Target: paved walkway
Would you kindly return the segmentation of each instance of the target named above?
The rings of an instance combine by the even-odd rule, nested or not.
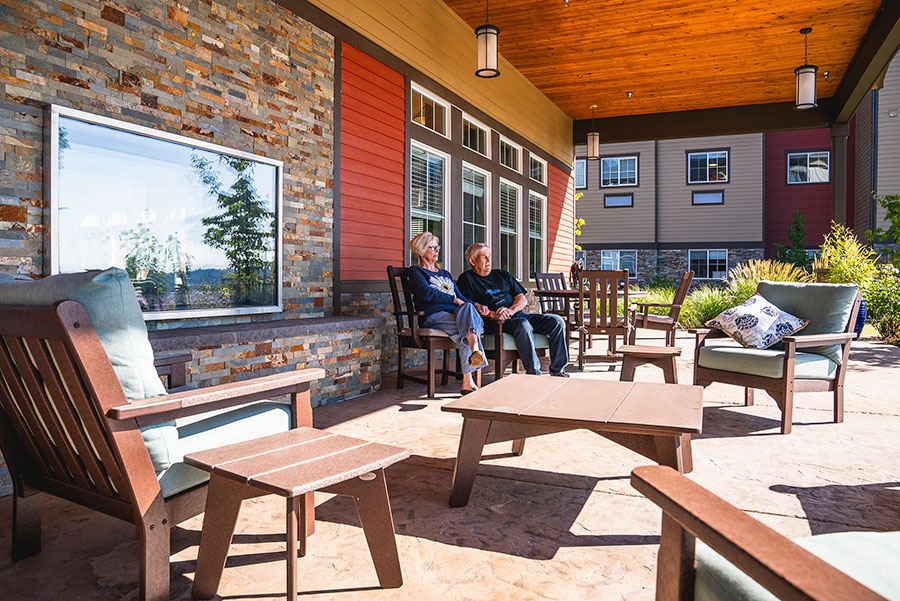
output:
[[[439,410],[442,402],[456,397],[456,383],[440,389],[440,400],[424,400],[424,387],[412,383],[399,392],[389,376],[379,393],[314,410],[316,427],[407,447],[413,456],[387,471],[405,581],[403,589],[380,591],[351,499],[318,494],[317,532],[310,540],[309,554],[300,561],[301,597],[312,599],[518,600],[533,599],[653,599],[660,512],[628,485],[629,470],[646,462],[640,456],[588,432],[571,432],[528,440],[523,457],[512,456],[508,444],[488,446],[468,507],[451,509],[446,502],[462,418]],[[855,343],[846,384],[846,422],[833,425],[829,393],[796,395],[793,434],[778,435],[779,412],[769,397],[757,392],[757,406],[742,407],[742,389],[713,384],[705,395],[704,433],[693,441],[694,470],[690,477],[788,536],[863,529],[900,531],[900,350],[874,341]],[[136,599],[138,546],[131,525],[54,499],[44,505],[44,552],[14,564],[8,559],[11,498],[0,499],[0,597],[6,601],[22,599]],[[279,599],[285,592],[282,499],[273,496],[245,501],[220,591],[223,599]],[[202,517],[184,522],[173,535],[173,599],[189,599]],[[677,338],[684,351],[678,363],[680,381],[691,380],[692,336]],[[575,377],[618,379],[618,366],[593,363]],[[649,366],[637,369],[637,380],[662,381],[661,371]]]

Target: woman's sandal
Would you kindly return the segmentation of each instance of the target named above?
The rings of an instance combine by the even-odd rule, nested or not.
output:
[[[470,389],[461,389],[460,392],[461,396],[464,396],[469,394],[478,390],[478,387],[473,384],[472,388]]]

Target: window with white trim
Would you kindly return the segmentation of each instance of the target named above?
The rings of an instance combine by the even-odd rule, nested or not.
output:
[[[627,270],[630,278],[637,275],[637,250],[601,250],[601,270]]]
[[[546,176],[547,164],[544,160],[539,159],[532,155],[530,155],[529,162],[529,175],[530,179],[542,184],[546,184]]]
[[[464,164],[462,172],[463,220],[463,250],[467,249],[472,243],[488,243],[488,202],[487,193],[489,181],[488,174]],[[462,265],[468,265],[464,257]]]
[[[705,250],[689,250],[689,269],[693,271],[696,279],[724,279],[727,274],[727,250]]]
[[[518,214],[520,189],[516,186],[504,181],[500,181],[500,221],[499,225],[500,239],[500,268],[509,271],[514,277],[519,277],[518,262],[519,247],[518,238]]]
[[[517,172],[520,172],[520,161],[521,149],[517,146],[506,140],[501,137],[499,148],[500,153],[499,162],[503,165]]]
[[[586,264],[587,256],[585,250],[575,250],[574,257],[574,262],[578,264],[581,269],[586,269]]]
[[[425,231],[431,232],[441,240],[442,244],[440,259],[443,264],[446,257],[445,247],[446,246],[445,235],[447,157],[424,147],[413,145],[411,149],[410,168],[411,177],[410,182],[410,232],[411,238]],[[450,268],[444,263],[445,268]]]
[[[444,136],[448,136],[448,126],[447,121],[449,114],[449,107],[445,102],[437,98],[420,89],[414,87],[411,91],[412,109],[411,115],[413,122]]]
[[[587,188],[587,175],[586,171],[587,163],[586,159],[575,159],[575,189],[582,189]]]
[[[817,152],[791,152],[787,154],[787,184],[822,183],[830,182],[830,151],[819,151]]]
[[[536,272],[542,272],[544,269],[544,228],[545,198],[533,192],[529,192],[529,279],[534,280]]]
[[[635,155],[632,156],[612,157],[601,158],[601,187],[636,186],[638,183],[637,175],[638,163],[638,157]]]
[[[717,150],[715,151],[689,152],[687,156],[688,168],[688,184],[723,182],[727,182],[729,177],[728,170],[728,150]]]
[[[464,116],[462,120],[462,145],[484,156],[489,156],[489,130],[470,119]]]

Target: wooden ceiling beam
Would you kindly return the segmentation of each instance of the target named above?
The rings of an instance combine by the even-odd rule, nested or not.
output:
[[[792,102],[787,102],[639,115],[599,118],[594,122],[600,134],[601,143],[609,143],[741,134],[827,127],[831,125],[832,99],[820,99],[818,107],[806,110],[795,110]],[[573,140],[576,145],[586,143],[586,135],[591,126],[591,119],[573,121]]]
[[[868,30],[851,61],[843,78],[834,96],[834,110],[832,121],[836,123],[847,123],[867,93],[883,79],[883,75],[894,56],[900,48],[900,2],[893,0],[885,0],[876,13]]]

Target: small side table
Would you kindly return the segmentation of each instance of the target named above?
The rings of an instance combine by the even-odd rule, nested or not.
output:
[[[275,493],[286,498],[287,562],[287,599],[296,600],[298,591],[297,555],[305,556],[307,528],[305,494],[318,490],[353,497],[382,588],[396,588],[403,584],[389,500],[384,475],[384,468],[410,456],[405,449],[365,441],[306,427],[301,427],[266,437],[186,455],[183,462],[211,473],[192,596],[196,599],[209,599],[216,595],[233,535],[241,503],[245,499]]]
[[[681,347],[631,345],[619,346],[617,352],[624,356],[620,377],[620,381],[634,381],[635,368],[641,365],[650,364],[660,367],[663,371],[666,383],[677,384],[676,357],[681,355]]]

